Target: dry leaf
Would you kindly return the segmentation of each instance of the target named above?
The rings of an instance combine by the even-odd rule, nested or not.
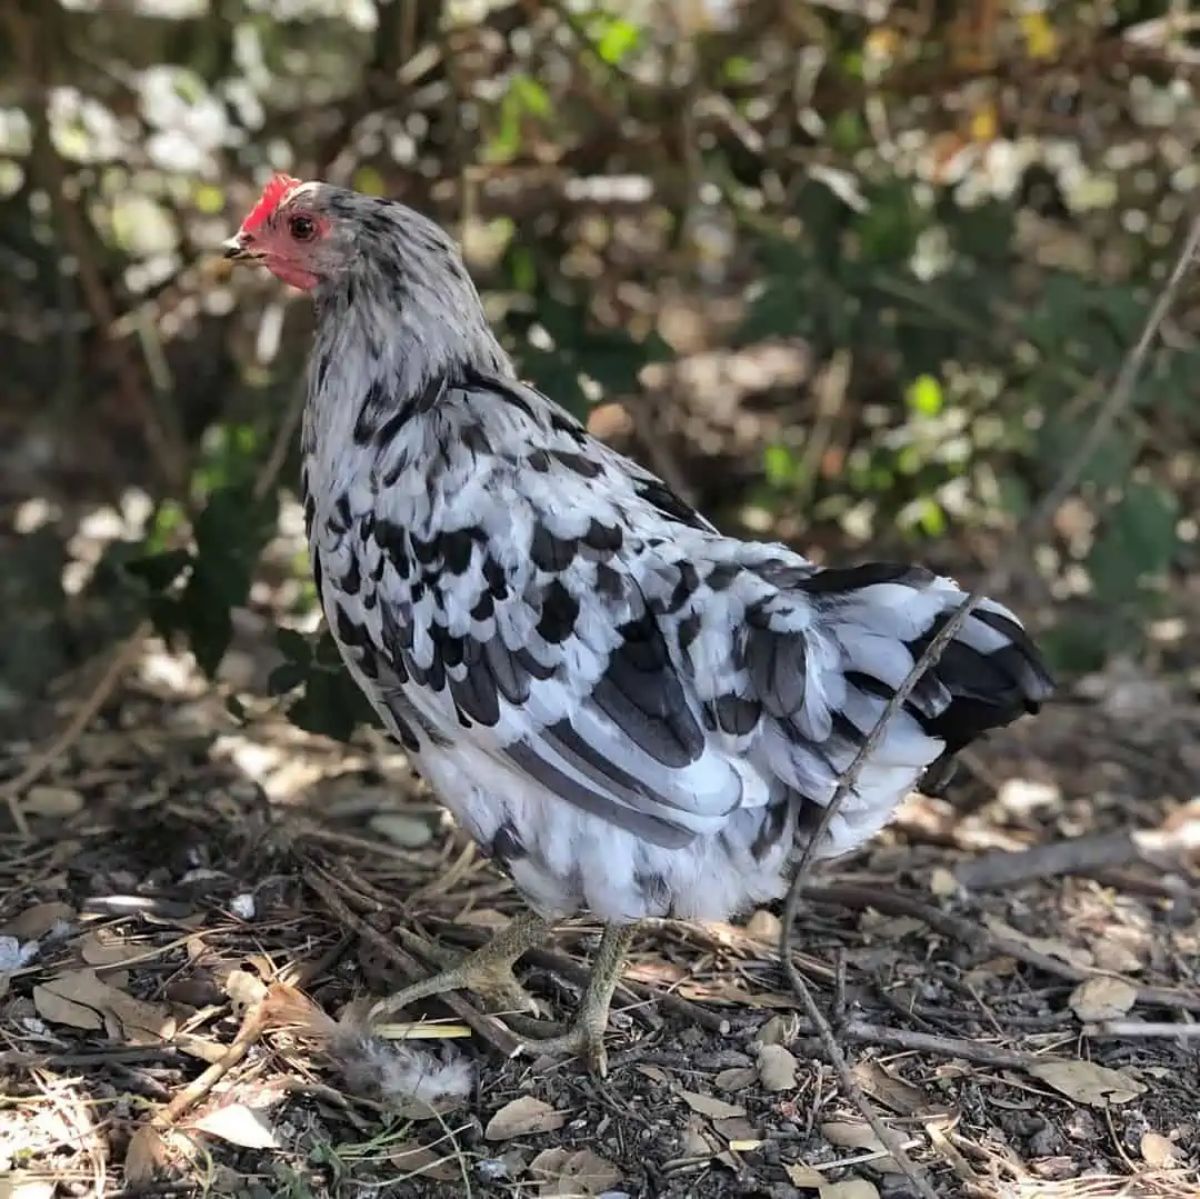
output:
[[[716,1119],[724,1119],[739,1116],[743,1116],[747,1113],[744,1108],[709,1095],[685,1090],[680,1090],[677,1095],[695,1112]]]
[[[802,1163],[784,1163],[784,1169],[790,1182],[796,1187],[809,1189],[825,1185],[824,1176],[818,1171]]]
[[[760,1045],[773,1044],[788,1045],[797,1038],[797,1017],[786,1015],[778,1015],[772,1017],[765,1022],[757,1032],[755,1039]]]
[[[1107,936],[1090,941],[1096,967],[1120,974],[1138,973],[1145,968],[1145,956],[1147,949],[1141,956],[1133,946],[1114,936]]]
[[[879,1199],[879,1193],[877,1189],[871,1182],[861,1179],[851,1179],[834,1183],[823,1183],[819,1188],[819,1199]]]
[[[614,1164],[587,1148],[574,1151],[560,1147],[542,1150],[529,1165],[529,1171],[541,1185],[539,1193],[542,1197],[561,1196],[590,1196],[597,1195],[609,1189],[621,1179],[621,1172]]]
[[[1028,1068],[1028,1073],[1075,1100],[1102,1108],[1110,1104],[1122,1104],[1130,1101],[1144,1092],[1145,1086],[1125,1071],[1116,1070],[1081,1060],[1043,1061]]]
[[[485,1130],[485,1138],[493,1141],[510,1139],[519,1136],[537,1134],[556,1130],[565,1124],[567,1115],[557,1111],[547,1103],[527,1094],[511,1101],[494,1114]]]
[[[21,802],[21,807],[25,814],[50,817],[67,817],[80,811],[84,804],[84,797],[79,791],[69,788],[45,785],[38,785],[30,788],[25,794]]]
[[[732,1117],[724,1119],[714,1120],[714,1130],[728,1142],[742,1142],[759,1141],[759,1131],[745,1117]]]
[[[157,1044],[174,1036],[175,1021],[166,1008],[134,998],[109,983],[100,980],[91,968],[66,971],[34,989],[34,1002],[39,1015],[50,1021],[90,1030],[104,1027],[114,1039],[123,1038],[134,1044]]]
[[[1146,1163],[1156,1169],[1169,1169],[1180,1164],[1178,1148],[1168,1137],[1156,1132],[1145,1132],[1141,1138],[1140,1145],[1140,1155]]]
[[[1136,988],[1126,980],[1107,976],[1099,976],[1085,981],[1075,988],[1069,999],[1070,1006],[1080,1020],[1089,1023],[1122,1017],[1134,1006],[1137,994]]]
[[[127,1187],[140,1187],[151,1183],[160,1170],[165,1167],[169,1159],[167,1147],[158,1131],[150,1123],[136,1129],[128,1143],[124,1159],[124,1181]]]
[[[22,941],[35,940],[45,935],[60,921],[70,921],[76,916],[75,909],[68,904],[58,901],[35,904],[24,910],[0,928],[0,933],[12,936]]]
[[[1071,945],[1059,938],[1040,938],[1023,933],[992,915],[984,915],[984,925],[995,935],[1009,939],[1037,952],[1057,958],[1082,968],[1090,968],[1093,963],[1093,956],[1087,949]]]
[[[864,1090],[898,1114],[911,1115],[931,1105],[929,1098],[923,1091],[886,1070],[875,1060],[864,1060],[857,1063],[852,1070],[854,1078]]]
[[[827,1121],[820,1125],[821,1134],[832,1145],[859,1150],[878,1151],[886,1149],[874,1131],[865,1121],[847,1121]]]
[[[720,1071],[714,1078],[715,1085],[722,1090],[731,1091],[738,1091],[757,1082],[758,1074],[754,1067],[732,1067]]]
[[[80,956],[86,964],[99,967],[114,966],[145,956],[148,947],[131,945],[119,935],[107,930],[97,929],[85,936],[80,943]]]
[[[404,1181],[416,1177],[443,1182],[462,1182],[461,1169],[452,1151],[442,1152],[442,1146],[432,1148],[415,1143],[406,1142],[391,1149],[387,1156],[387,1161],[398,1173],[397,1181]]]
[[[795,1089],[796,1083],[797,1061],[790,1051],[781,1044],[762,1044],[759,1050],[756,1064],[758,1075],[764,1089],[769,1092],[775,1092]]]
[[[241,1147],[253,1149],[276,1149],[280,1147],[273,1129],[260,1112],[240,1103],[232,1103],[208,1113],[192,1124],[193,1128],[224,1141]]]
[[[100,1012],[61,993],[51,984],[39,984],[33,988],[33,1002],[38,1015],[48,1022],[90,1031],[100,1030],[105,1024]]]

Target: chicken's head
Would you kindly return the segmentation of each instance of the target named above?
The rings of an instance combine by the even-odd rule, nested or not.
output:
[[[343,271],[353,259],[355,252],[353,230],[329,209],[326,185],[314,182],[307,183],[282,174],[273,177],[235,235],[224,244],[226,258],[237,261],[258,261],[287,284],[311,291],[324,280]]]

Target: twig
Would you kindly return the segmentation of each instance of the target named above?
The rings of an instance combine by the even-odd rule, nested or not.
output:
[[[1148,861],[1165,866],[1171,858],[1180,859],[1196,852],[1195,836],[1188,838],[1175,833],[1164,834],[1157,830],[1121,832],[1080,837],[1032,847],[1020,852],[1002,851],[992,852],[959,864],[954,871],[954,876],[961,885],[973,891],[1007,886],[1032,878],[1043,878],[1065,874],[1092,874],[1097,871],[1138,861]]]
[[[933,1053],[942,1056],[960,1058],[983,1065],[1022,1069],[1046,1060],[1030,1054],[996,1048],[982,1042],[925,1033],[850,1019],[839,1030],[847,1039],[867,1043],[889,1045],[904,1049]]]
[[[936,664],[945,648],[982,597],[981,591],[971,592],[929,644],[891,699],[842,777],[814,832],[805,846],[786,898],[780,942],[780,954],[788,979],[811,1018],[847,1093],[851,1096],[913,1185],[924,1195],[932,1192],[899,1147],[899,1143],[857,1087],[829,1028],[793,962],[791,943],[800,894],[805,887],[808,867],[829,826],[853,788],[864,765],[881,740],[889,724],[925,673]],[[1200,215],[1193,222],[1175,268],[1153,306],[1138,339],[1123,362],[1120,371],[1085,437],[1029,520],[1024,533],[1035,531],[1052,519],[1062,501],[1076,485],[1090,459],[1116,417],[1128,405],[1152,343],[1171,308],[1182,281],[1200,244]],[[988,575],[981,590],[989,588],[1001,572],[995,567]],[[1072,968],[1075,978],[1090,977],[1088,973]],[[1023,547],[1029,538],[1025,536],[1015,542]],[[1045,964],[1055,960],[1038,954]],[[981,931],[970,925],[976,939]]]
[[[1054,976],[1072,982],[1080,982],[1098,976],[1111,977],[1111,973],[1077,966],[1040,952],[1019,941],[991,932],[977,922],[954,916],[902,892],[891,889],[841,885],[818,886],[804,884],[801,888],[804,897],[811,902],[823,902],[854,910],[870,908],[889,915],[905,915],[915,917],[936,931],[970,946],[985,948],[991,953],[1014,958]],[[1178,989],[1140,985],[1135,987],[1135,1003],[1196,1012],[1200,1012],[1200,994]]]
[[[905,1153],[900,1139],[881,1118],[856,1082],[825,1018],[792,959],[792,936],[800,897],[810,863],[830,824],[854,787],[867,760],[879,743],[895,713],[902,707],[921,678],[939,659],[944,649],[983,597],[973,592],[967,596],[935,635],[894,694],[842,777],[816,828],[804,848],[785,901],[779,950],[786,976],[814,1025],[845,1092],[856,1105],[915,1189],[928,1199],[934,1199],[934,1192]]]
[[[1102,1023],[1087,1032],[1089,1036],[1100,1038],[1141,1038],[1186,1039],[1200,1037],[1200,1023],[1147,1022],[1122,1020],[1110,1020]]]
[[[400,968],[410,980],[422,978],[423,969],[419,961],[400,948],[351,909],[339,894],[338,884],[310,865],[303,870],[304,881],[315,891],[339,922],[352,930],[381,954]],[[440,997],[453,1012],[505,1058],[512,1057],[521,1042],[496,1018],[481,1012],[458,993],[449,992]]]
[[[152,1126],[160,1130],[171,1127],[182,1116],[205,1097],[228,1072],[243,1059],[262,1034],[265,1026],[265,1014],[264,1001],[260,999],[248,1007],[237,1035],[219,1060],[213,1063],[186,1087],[161,1111],[151,1121]]]

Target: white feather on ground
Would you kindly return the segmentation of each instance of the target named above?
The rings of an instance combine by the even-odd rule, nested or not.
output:
[[[276,1029],[287,1029],[313,1042],[325,1059],[337,1070],[351,1094],[404,1110],[408,1116],[430,1115],[458,1105],[471,1094],[475,1084],[474,1071],[468,1059],[448,1048],[435,1052],[407,1041],[393,1041],[368,1032],[350,1008],[340,1020],[330,1016],[298,989],[281,983],[273,984],[266,1003],[267,1026]]]

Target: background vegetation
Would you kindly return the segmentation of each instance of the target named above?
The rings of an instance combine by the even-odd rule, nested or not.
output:
[[[293,445],[310,319],[306,301],[264,276],[229,277],[214,254],[275,168],[404,199],[457,229],[493,316],[525,373],[739,532],[783,538],[825,559],[905,553],[973,579],[993,564],[1086,432],[1180,247],[1200,182],[1200,16],[1172,0],[819,0],[637,0],[596,5],[585,0],[0,0],[0,598],[0,719],[23,728],[53,679],[128,634],[146,616],[215,675],[240,629],[316,628],[295,511]],[[1041,539],[1020,546],[1004,595],[1029,614],[1066,675],[1099,668],[1117,651],[1192,669],[1200,477],[1200,308],[1192,285],[1165,329],[1133,398]],[[270,681],[305,726],[347,736],[358,713],[327,649],[285,633]],[[267,689],[267,672],[224,676],[235,713]]]

